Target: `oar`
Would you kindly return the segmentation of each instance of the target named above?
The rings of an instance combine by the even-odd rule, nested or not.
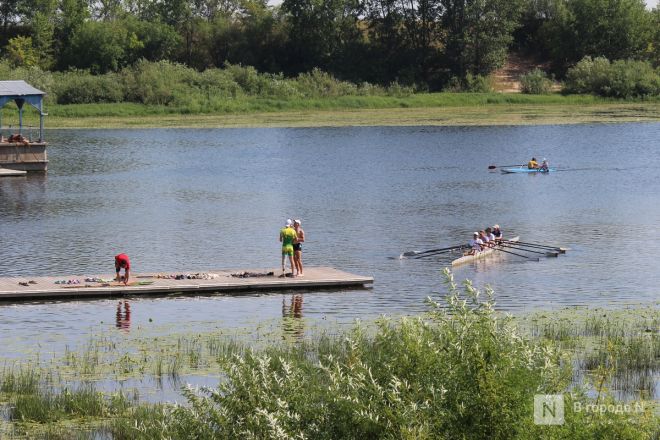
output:
[[[510,243],[508,244],[514,243],[520,246],[530,247],[535,248],[546,249],[561,252],[559,253],[564,253],[568,250],[570,250],[571,249],[559,247],[540,244],[535,243],[523,242],[519,241],[515,242],[505,240],[502,242],[506,243]]]
[[[417,259],[435,256],[446,253],[448,253],[467,248],[469,246],[460,246],[450,249],[441,251],[441,252],[428,253],[421,255],[410,257],[413,259]]]
[[[519,246],[515,246],[514,242],[507,242],[505,243],[501,243],[501,245],[507,247],[521,250],[526,252],[539,254],[548,257],[558,257],[559,253],[560,252],[555,252],[545,251],[543,252],[527,249],[523,247]]]
[[[502,252],[508,253],[511,254],[524,258],[535,261],[539,261],[539,258],[535,257],[532,257],[520,254],[502,249],[502,248],[496,246],[491,249],[493,249]]]
[[[407,257],[420,255],[423,254],[439,252],[445,251],[449,251],[455,249],[457,249],[464,246],[465,245],[459,245],[455,246],[449,247],[444,248],[432,249],[424,251],[409,251],[402,253],[399,257],[399,259],[403,259]]]
[[[514,165],[490,165],[489,164],[488,169],[495,169],[499,167],[501,168],[506,167],[515,167],[524,166],[524,164],[516,164]]]

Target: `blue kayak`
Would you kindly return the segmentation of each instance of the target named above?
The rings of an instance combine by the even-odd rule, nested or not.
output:
[[[536,169],[530,169],[526,167],[518,167],[514,168],[503,168],[500,170],[504,173],[544,173],[553,172],[557,170],[554,168],[548,168],[548,170]]]

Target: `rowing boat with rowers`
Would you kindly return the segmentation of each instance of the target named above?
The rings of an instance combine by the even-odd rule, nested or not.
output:
[[[486,248],[479,252],[473,255],[465,255],[459,258],[452,261],[452,266],[455,266],[474,261],[478,259],[484,258],[494,252],[495,252],[499,249],[506,247],[499,244],[492,248]],[[519,241],[519,236],[514,237],[507,241],[509,242],[515,242]]]
[[[540,174],[558,171],[554,168],[546,168],[548,169],[540,168],[533,168],[531,169],[525,166],[513,168],[501,168],[501,172],[506,174],[521,173],[542,173]]]

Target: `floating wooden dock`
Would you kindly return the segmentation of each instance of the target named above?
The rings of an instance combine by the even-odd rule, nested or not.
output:
[[[32,172],[34,171],[43,172],[47,171],[48,162],[47,151],[47,142],[20,142],[22,143],[7,142],[6,139],[0,139],[0,167],[8,167],[13,169]]]
[[[356,275],[329,267],[305,267],[304,277],[281,277],[281,270],[269,269],[212,270],[195,272],[147,273],[131,274],[131,278],[128,286],[110,280],[115,274],[51,277],[24,277],[0,278],[0,300],[16,301],[61,298],[75,298],[180,294],[242,293],[254,291],[272,291],[276,290],[363,287],[374,282],[372,277]],[[190,275],[201,274],[208,274],[211,279],[183,279],[163,278],[171,275]],[[93,282],[85,279],[98,279],[107,281]],[[235,276],[247,273],[245,277]]]

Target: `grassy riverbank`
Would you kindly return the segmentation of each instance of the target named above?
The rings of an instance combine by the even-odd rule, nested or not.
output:
[[[427,315],[360,326],[336,336],[314,333],[295,343],[282,342],[281,335],[264,336],[257,344],[238,341],[235,335],[164,332],[162,337],[128,338],[121,344],[106,337],[94,337],[81,352],[68,351],[54,358],[13,363],[0,370],[0,438],[92,438],[94,434],[113,439],[193,438],[472,438],[561,439],[566,438],[653,439],[660,429],[655,378],[660,368],[659,304],[626,310],[576,309],[511,318],[495,312],[489,290],[480,294],[468,282],[461,290],[448,278],[448,294],[443,305],[430,303]],[[183,405],[149,404],[128,386],[107,393],[109,382],[115,382],[115,390],[127,380],[173,381],[191,375],[214,377],[209,390],[184,390]],[[537,425],[533,422],[534,394],[564,394],[565,424],[557,426]]]
[[[648,101],[619,101],[591,96],[533,95],[490,93],[434,93],[403,96],[347,96],[307,99],[271,99],[252,97],[215,101],[207,107],[158,106],[129,103],[54,105],[47,107],[46,128],[106,128],[263,127],[377,126],[442,125],[514,125],[634,122],[660,122],[660,100]],[[17,114],[8,107],[3,112],[3,126],[18,125]],[[36,111],[27,111],[23,125],[39,126]]]

